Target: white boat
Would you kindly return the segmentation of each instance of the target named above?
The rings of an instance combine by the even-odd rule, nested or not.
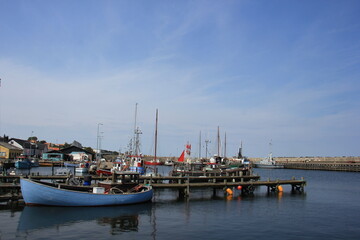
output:
[[[258,162],[255,162],[254,165],[255,168],[266,168],[275,169],[284,168],[284,165],[276,163],[272,156],[272,139],[269,144],[270,152],[267,157]]]
[[[169,166],[175,165],[174,164],[173,160],[169,159],[166,159],[164,165]]]
[[[253,165],[257,168],[268,168],[275,169],[284,168],[284,165],[276,163],[272,156],[272,153],[269,153],[268,157],[267,157],[256,163]]]
[[[75,172],[80,173],[87,173],[89,170],[89,163],[85,163],[81,162],[83,163],[79,163],[79,166],[75,168]]]

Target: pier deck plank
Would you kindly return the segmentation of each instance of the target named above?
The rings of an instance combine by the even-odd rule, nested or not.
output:
[[[213,182],[191,183],[180,183],[182,184],[174,183],[155,183],[151,184],[154,189],[161,188],[185,188],[189,186],[191,188],[216,188],[231,187],[244,186],[242,187],[249,186],[267,186],[288,185],[299,185],[306,184],[306,181],[302,180],[274,180],[270,181],[258,181],[236,182],[217,182],[213,183]]]

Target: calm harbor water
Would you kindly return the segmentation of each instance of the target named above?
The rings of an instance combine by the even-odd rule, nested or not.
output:
[[[253,197],[241,197],[237,191],[230,197],[225,196],[220,190],[214,198],[211,190],[192,190],[190,199],[178,199],[176,191],[166,190],[156,191],[152,203],[126,206],[90,208],[36,207],[14,207],[0,206],[0,239],[136,239],[272,239],[360,239],[360,173],[301,170],[275,169],[270,170],[262,169],[254,169],[255,174],[261,175],[261,179],[287,179],[304,177],[307,182],[304,194],[290,194],[290,186],[284,186],[284,192],[278,194],[272,193],[268,195],[265,187],[257,188]],[[161,166],[159,173],[167,174],[170,168]]]

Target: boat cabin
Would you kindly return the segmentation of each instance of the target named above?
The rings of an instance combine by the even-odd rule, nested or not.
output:
[[[121,191],[126,191],[137,186],[140,186],[139,181],[140,175],[138,172],[126,171],[121,171],[123,172],[115,171],[117,172],[113,172],[111,179],[111,180],[100,181],[98,184],[99,187],[103,187],[105,189],[105,193],[111,189],[117,188]]]

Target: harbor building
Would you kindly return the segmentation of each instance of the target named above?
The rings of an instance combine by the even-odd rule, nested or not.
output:
[[[22,149],[5,142],[0,142],[0,159],[14,159],[20,156],[23,152],[23,150]]]

